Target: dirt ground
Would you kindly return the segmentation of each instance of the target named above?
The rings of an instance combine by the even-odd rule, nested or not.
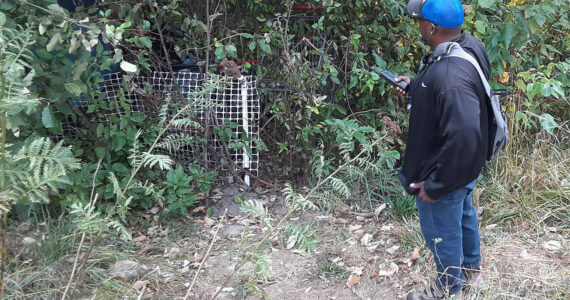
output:
[[[388,206],[381,211],[367,213],[350,208],[339,209],[327,216],[320,211],[304,211],[292,214],[282,227],[270,236],[262,253],[266,254],[257,266],[252,263],[245,264],[219,293],[218,299],[403,299],[410,290],[422,287],[434,279],[433,259],[424,244],[417,220],[406,220],[393,217]],[[234,187],[218,192],[208,204],[211,210],[196,208],[190,216],[167,223],[151,223],[152,227],[131,227],[132,241],[108,240],[106,249],[116,254],[107,266],[117,260],[126,259],[141,264],[140,272],[133,278],[108,280],[102,281],[115,287],[111,294],[104,287],[94,291],[84,290],[85,299],[183,299],[195,277],[188,299],[210,299],[236,267],[239,249],[252,249],[263,237],[267,231],[265,223],[240,211],[238,202],[254,199],[261,200],[275,223],[288,211],[280,195],[260,191],[246,193]],[[484,290],[469,289],[463,299],[568,299],[570,295],[570,234],[567,229],[526,227],[523,222],[514,227],[483,223],[481,227],[483,262],[483,274],[487,284]],[[287,239],[287,230],[293,225],[302,225],[313,230],[306,240],[314,242],[311,253],[302,248],[303,242]],[[64,274],[68,274],[74,258],[70,256],[65,258]],[[52,299],[32,296],[23,299]],[[156,210],[146,216],[151,221]],[[117,291],[125,295],[118,298]]]
[[[288,245],[284,231],[278,231],[269,239],[268,246],[263,252],[267,254],[265,280],[250,280],[257,269],[251,262],[242,267],[218,295],[219,299],[403,299],[410,290],[424,286],[434,278],[433,258],[424,246],[417,221],[395,220],[387,209],[376,217],[347,212],[324,215],[320,212],[308,211],[293,215],[285,224],[311,224],[317,239],[313,254]],[[267,231],[261,221],[241,214],[224,219],[197,214],[185,221],[187,229],[177,228],[178,241],[171,241],[171,247],[153,255],[139,250],[155,242],[152,238],[134,244],[138,261],[148,266],[151,271],[140,280],[150,280],[141,298],[154,299],[182,299],[191,283],[214,235],[216,238],[191,291],[189,299],[210,299],[236,265],[240,245],[255,245]],[[553,227],[531,234],[526,230],[518,231],[490,224],[481,228],[483,258],[483,273],[488,287],[482,291],[468,290],[464,299],[564,299],[570,291],[570,256],[568,250],[568,232],[559,232]],[[271,202],[269,195],[260,197],[268,204],[267,208],[278,219],[286,212],[279,200]],[[241,235],[246,224],[248,231],[244,240]],[[146,232],[140,232],[140,236],[152,236]],[[156,249],[165,246],[163,241]]]

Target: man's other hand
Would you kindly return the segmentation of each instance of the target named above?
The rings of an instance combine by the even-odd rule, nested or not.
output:
[[[412,183],[410,184],[410,188],[414,189],[418,189],[420,190],[418,196],[419,200],[431,203],[434,203],[438,201],[437,199],[435,200],[429,197],[425,191],[424,187],[424,183],[423,181],[419,183]]]
[[[406,76],[397,76],[395,79],[396,82],[404,81],[405,82],[409,85],[411,80],[410,81],[410,77]],[[398,87],[393,87],[397,92],[404,96],[407,96],[408,93],[404,90]]]

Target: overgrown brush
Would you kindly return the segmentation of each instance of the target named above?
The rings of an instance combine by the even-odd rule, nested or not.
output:
[[[556,135],[551,135],[544,132],[533,134],[521,132],[514,136],[508,149],[491,165],[487,171],[489,175],[484,179],[479,190],[480,205],[484,205],[491,214],[485,218],[487,222],[500,223],[515,218],[522,218],[537,226],[546,225],[570,229],[570,168],[570,146],[568,138],[568,126],[560,127]]]

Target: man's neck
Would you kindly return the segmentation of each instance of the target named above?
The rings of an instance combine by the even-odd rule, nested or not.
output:
[[[451,41],[461,36],[463,32],[462,30],[458,32],[451,32],[447,34],[442,34],[435,39],[434,43],[430,47],[433,52],[437,47],[439,44]]]

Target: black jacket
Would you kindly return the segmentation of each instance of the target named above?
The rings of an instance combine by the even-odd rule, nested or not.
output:
[[[437,60],[437,56],[443,53],[441,49],[436,48],[433,53],[424,56],[418,76],[411,80],[409,94],[413,100],[409,123],[408,139],[402,168],[397,176],[408,193],[417,194],[417,190],[408,188],[410,184],[425,181],[424,189],[430,198],[438,199],[442,196],[466,185],[477,177],[485,161],[488,147],[489,131],[488,105],[485,89],[476,70],[468,60],[452,57]],[[461,47],[476,58],[487,79],[489,75],[490,65],[484,46],[472,36],[462,32],[461,36],[451,41],[459,43]]]

